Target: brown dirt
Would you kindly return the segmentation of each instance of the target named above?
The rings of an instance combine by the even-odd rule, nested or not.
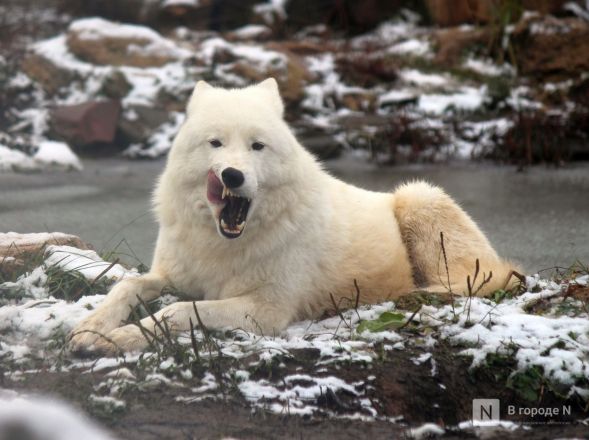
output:
[[[408,426],[418,426],[425,422],[433,422],[443,426],[451,426],[470,418],[472,398],[493,397],[520,407],[553,407],[562,405],[562,401],[547,392],[537,404],[523,401],[511,390],[501,384],[499,370],[482,369],[475,372],[468,372],[469,360],[455,355],[455,350],[448,347],[440,347],[433,352],[438,372],[433,377],[431,360],[416,366],[412,359],[423,352],[417,349],[390,352],[381,360],[366,365],[357,363],[330,367],[329,373],[348,381],[365,381],[369,375],[377,376],[368,397],[380,403],[376,406],[380,414],[392,417],[404,415],[403,421],[398,423],[382,421],[368,422],[322,417],[306,417],[270,414],[262,410],[253,411],[240,396],[228,395],[225,401],[206,400],[189,404],[175,401],[177,390],[163,385],[140,391],[133,389],[122,395],[128,406],[123,413],[107,416],[96,412],[88,402],[88,396],[94,392],[94,387],[104,379],[104,372],[88,374],[72,373],[39,373],[26,375],[22,381],[12,382],[5,378],[0,385],[22,392],[35,392],[54,395],[72,403],[107,426],[121,439],[204,439],[231,436],[241,439],[290,438],[352,439],[363,438],[396,438],[404,436]],[[489,439],[579,437],[586,435],[587,427],[572,420],[588,417],[579,407],[574,406],[571,420],[561,420],[563,424],[538,425],[529,431],[518,430],[512,433],[500,431],[485,437]],[[254,376],[275,380],[281,375],[312,370],[319,354],[311,350],[300,350],[284,361],[287,367],[261,370]],[[341,414],[353,409],[354,403],[350,398],[340,394],[331,398],[327,394],[318,399],[316,405]],[[444,438],[476,438],[473,433],[449,428]],[[502,418],[511,418],[504,414],[507,408],[502,408]]]

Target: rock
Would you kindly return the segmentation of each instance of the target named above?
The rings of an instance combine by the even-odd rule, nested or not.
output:
[[[94,248],[92,246],[82,241],[79,237],[58,232],[50,233],[35,233],[23,234],[12,232],[0,233],[0,276],[6,279],[10,279],[17,272],[24,267],[26,260],[37,257],[41,260],[44,254],[45,248],[50,245],[65,245],[85,250]]]
[[[398,66],[394,59],[385,57],[372,57],[344,56],[337,59],[337,70],[342,76],[345,82],[362,87],[372,87],[380,84],[393,82],[397,77]]]
[[[111,143],[114,141],[117,125],[121,111],[121,106],[119,101],[113,100],[107,101],[91,101],[75,105],[58,106],[50,109],[50,128],[53,135],[73,146],[78,147],[84,147],[96,143]]]
[[[125,97],[129,92],[132,88],[132,86],[123,72],[119,70],[115,70],[111,73],[104,79],[100,92],[106,96],[112,99],[121,99]]]
[[[349,92],[345,94],[341,97],[341,102],[343,106],[353,111],[368,111],[370,112],[374,110],[376,102],[376,95],[368,91],[364,92],[358,92]]]
[[[271,29],[267,26],[263,25],[247,25],[230,32],[226,36],[227,41],[265,41],[271,38],[273,33]]]
[[[298,55],[314,55],[326,52],[335,52],[337,48],[336,44],[331,43],[327,40],[320,43],[306,40],[300,40],[286,40],[273,43],[275,45],[280,45],[281,50],[285,50]]]
[[[186,15],[196,10],[200,6],[198,0],[163,0],[160,4],[160,10],[164,13],[169,14],[175,17],[181,17]]]
[[[83,16],[90,17],[103,17],[122,22],[145,23],[149,23],[155,21],[159,8],[159,1],[134,0],[118,0],[114,1],[94,0],[90,1],[86,0],[60,0],[58,4],[61,12],[65,12],[71,17]]]
[[[288,53],[284,52],[288,56],[288,60],[285,74],[277,75],[277,80],[280,86],[281,94],[287,102],[299,102],[305,97],[305,87],[306,83],[312,80],[313,76],[308,70],[303,60],[299,57],[290,52]]]
[[[285,3],[285,18],[287,23],[299,27],[308,26],[316,24],[326,24],[334,28],[354,32],[364,32],[373,28],[383,21],[390,19],[402,9],[407,3],[401,0],[316,0],[311,2],[303,0],[292,0]]]
[[[312,136],[305,136],[301,139],[301,143],[312,153],[322,160],[332,159],[338,157],[343,149],[343,145],[332,136],[325,134],[319,134]]]
[[[427,10],[432,21],[436,24],[442,26],[455,26],[465,23],[485,23],[490,20],[493,5],[490,0],[483,1],[457,0],[426,0],[426,4]]]
[[[132,144],[141,143],[147,140],[156,130],[160,126],[164,123],[170,120],[170,116],[168,112],[162,108],[143,105],[130,105],[124,112],[118,123],[118,127],[126,143]]]
[[[69,50],[82,60],[95,64],[104,65],[122,65],[140,67],[158,67],[168,63],[184,59],[190,56],[190,52],[177,46],[174,42],[163,37],[151,29],[143,26],[119,24],[98,18],[88,18],[75,21],[69,26],[67,33],[67,43]]]
[[[305,120],[299,119],[292,122],[291,126],[297,138],[303,146],[321,160],[333,159],[339,156],[344,148],[343,144],[336,135],[337,129],[333,127],[329,127],[322,125],[315,125],[311,120]]]
[[[21,68],[25,74],[40,84],[43,89],[50,95],[54,94],[62,87],[68,86],[75,78],[75,74],[54,64],[53,62],[41,55],[36,53],[31,53],[26,55],[21,64]]]
[[[366,114],[362,115],[347,115],[339,117],[337,121],[337,125],[347,131],[353,131],[365,128],[366,127],[370,127],[378,129],[382,129],[390,126],[391,123],[390,116],[374,114]]]
[[[538,76],[579,74],[589,71],[589,23],[578,18],[558,18],[550,16],[533,15],[521,20],[516,26],[511,35],[511,39],[519,72],[525,75],[534,75]]]
[[[258,82],[270,77],[275,77],[279,85],[282,97],[289,103],[298,103],[304,98],[305,92],[305,85],[314,79],[314,75],[311,74],[302,58],[286,49],[280,43],[269,43],[266,48],[281,53],[286,57],[286,62],[279,66],[268,64],[261,66],[254,66],[251,62],[239,61],[232,68],[233,73],[252,82]]]
[[[491,34],[488,28],[481,28],[465,29],[461,27],[455,27],[440,30],[434,33],[435,46],[437,47],[437,50],[434,61],[439,64],[446,66],[451,66],[456,65],[464,54],[465,50],[476,45],[486,45],[490,40]]]

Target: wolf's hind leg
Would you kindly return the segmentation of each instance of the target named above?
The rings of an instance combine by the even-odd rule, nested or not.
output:
[[[156,321],[151,317],[141,319],[140,326],[132,324],[116,329],[95,343],[98,349],[109,353],[121,351],[141,350],[149,344],[143,334],[161,336],[162,331],[169,330],[172,336],[176,335],[180,332],[190,330],[190,321],[198,329],[200,319],[206,328],[223,328],[242,329],[252,332],[270,335],[281,331],[289,324],[294,317],[294,309],[288,305],[281,305],[260,295],[253,294],[219,300],[188,302],[180,302],[172,304],[153,314]],[[195,307],[198,312],[198,318],[195,312]]]
[[[136,278],[125,279],[116,284],[111,290],[95,312],[78,324],[71,334],[69,346],[72,351],[78,351],[89,348],[103,335],[105,335],[122,324],[128,317],[132,309],[140,303],[139,297],[142,301],[149,301],[159,296],[167,281],[163,276],[152,272]]]
[[[438,291],[442,288],[458,294],[468,294],[467,276],[470,276],[473,294],[484,295],[500,288],[505,288],[514,267],[511,263],[501,260],[477,225],[461,207],[441,189],[424,182],[415,182],[401,186],[394,192],[394,212],[399,225],[403,241],[407,248],[414,271],[415,283],[427,290]],[[479,266],[477,278],[473,281],[476,270],[477,259]],[[486,283],[481,283],[492,274]],[[443,247],[441,235],[443,233]]]

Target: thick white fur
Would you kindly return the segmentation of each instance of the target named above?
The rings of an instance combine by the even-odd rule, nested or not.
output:
[[[201,81],[196,86],[187,109],[187,117],[173,144],[165,170],[159,180],[154,197],[155,206],[160,228],[151,272],[137,279],[122,281],[113,288],[102,305],[74,331],[71,344],[74,349],[90,348],[131,350],[143,348],[147,343],[136,325],[120,327],[139,298],[147,301],[157,297],[165,285],[171,285],[194,298],[200,316],[206,326],[241,328],[266,333],[279,332],[293,321],[318,316],[331,305],[330,293],[337,300],[355,297],[354,279],[360,288],[360,303],[373,303],[395,298],[419,288],[442,291],[447,289],[447,275],[440,245],[440,232],[444,233],[451,288],[456,293],[466,293],[466,276],[474,274],[476,258],[480,260],[481,274],[493,272],[492,280],[478,293],[485,293],[505,285],[512,267],[498,256],[471,218],[442,190],[423,182],[408,183],[392,193],[371,192],[349,185],[329,175],[297,141],[282,118],[283,108],[276,82],[270,79],[257,85],[237,90],[217,89]],[[212,169],[218,176],[228,166],[243,170],[246,182],[239,192],[253,200],[243,236],[232,240],[222,237],[217,230],[217,209],[206,200],[207,172]],[[196,323],[192,302],[180,302],[166,307],[155,315],[157,319],[166,319],[173,332],[189,329],[189,319]],[[149,331],[158,332],[157,326],[150,317],[141,322]],[[261,151],[252,150],[251,143],[259,140],[267,146]],[[212,138],[222,140],[223,147],[212,148],[208,141]]]

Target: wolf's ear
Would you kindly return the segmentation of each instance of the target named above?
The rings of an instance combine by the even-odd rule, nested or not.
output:
[[[274,78],[268,78],[257,85],[258,88],[262,89],[267,92],[270,97],[272,105],[281,118],[284,112],[284,107],[279,91],[278,84]]]
[[[206,82],[202,80],[199,80],[194,88],[190,98],[188,102],[187,109],[187,114],[190,114],[196,103],[199,94],[206,90],[213,89],[211,85]]]

